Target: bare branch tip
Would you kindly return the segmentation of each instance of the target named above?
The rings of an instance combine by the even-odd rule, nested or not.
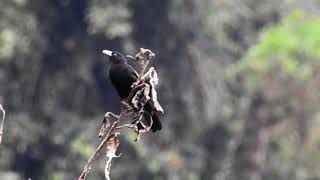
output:
[[[0,104],[0,110],[2,114],[0,115],[2,116],[0,120],[0,145],[2,142],[3,129],[5,117],[5,111],[2,104]]]

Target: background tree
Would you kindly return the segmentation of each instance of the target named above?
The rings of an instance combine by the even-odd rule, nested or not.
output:
[[[241,89],[242,98],[247,98],[247,112],[244,116],[245,119],[243,137],[237,151],[234,169],[236,180],[243,176],[243,179],[261,179],[265,173],[266,178],[271,179],[269,170],[265,168],[269,166],[273,169],[285,169],[284,172],[290,174],[290,179],[312,179],[317,177],[311,169],[305,168],[310,163],[310,159],[315,157],[307,151],[317,151],[315,144],[318,139],[314,137],[316,124],[316,117],[319,112],[319,86],[317,82],[319,78],[320,47],[318,34],[320,31],[320,19],[315,16],[304,13],[303,11],[295,10],[278,25],[273,27],[262,34],[260,42],[255,46],[251,48],[246,56],[230,70],[234,77],[240,78],[240,81],[232,81],[238,91]],[[302,172],[307,177],[300,177]],[[280,170],[278,175],[281,176]],[[272,159],[268,162],[268,158]]]

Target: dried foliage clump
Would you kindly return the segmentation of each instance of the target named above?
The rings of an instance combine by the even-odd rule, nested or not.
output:
[[[132,89],[127,99],[122,102],[122,109],[119,115],[117,115],[111,112],[107,112],[104,116],[103,123],[98,135],[101,141],[101,142],[96,151],[92,154],[84,168],[78,180],[84,180],[91,170],[91,166],[94,160],[102,150],[106,153],[107,159],[105,167],[105,176],[107,180],[111,179],[110,178],[110,172],[112,159],[120,155],[116,155],[116,151],[120,143],[118,137],[119,133],[118,130],[122,128],[128,128],[134,131],[137,135],[136,141],[138,141],[141,134],[149,132],[153,123],[151,118],[150,124],[146,124],[146,123],[142,121],[144,112],[144,108],[146,104],[151,105],[157,113],[162,114],[164,113],[163,109],[159,103],[157,99],[157,93],[155,87],[159,81],[156,70],[152,67],[145,73],[145,72],[150,60],[154,58],[155,54],[149,49],[140,48],[140,52],[134,57],[128,55],[127,58],[134,60],[140,67],[139,77],[136,82],[132,85]],[[128,116],[132,117],[133,121],[129,124],[119,125],[122,117],[126,117]]]

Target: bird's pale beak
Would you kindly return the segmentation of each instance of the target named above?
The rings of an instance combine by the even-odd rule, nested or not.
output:
[[[112,56],[112,51],[108,50],[103,50],[102,52],[105,54],[109,56]]]

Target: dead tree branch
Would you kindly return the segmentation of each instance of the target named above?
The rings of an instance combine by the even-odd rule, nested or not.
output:
[[[110,139],[114,136],[116,136],[113,133],[117,125],[120,121],[120,119],[122,115],[122,112],[117,118],[117,119],[110,128],[109,130],[100,144],[94,153],[92,154],[84,168],[80,176],[79,176],[78,180],[84,180],[89,173],[91,169],[92,164],[95,159],[100,153],[103,148]]]
[[[149,100],[151,100],[151,102],[154,106],[157,112],[163,113],[163,110],[157,100],[157,95],[154,87],[158,82],[158,78],[156,72],[153,67],[145,74],[146,67],[148,66],[149,62],[155,55],[151,50],[140,48],[140,52],[134,57],[130,56],[126,56],[135,60],[140,67],[139,77],[133,85],[130,93],[126,100],[122,102],[123,106],[120,114],[116,115],[110,112],[108,112],[105,114],[102,126],[99,132],[99,137],[101,141],[95,152],[91,156],[87,162],[78,180],[84,180],[89,173],[91,169],[93,162],[104,148],[105,146],[107,159],[105,169],[105,176],[107,180],[110,180],[110,176],[111,162],[114,157],[120,157],[116,153],[117,148],[120,143],[117,137],[120,133],[116,131],[122,128],[126,127],[136,132],[138,136],[136,141],[139,139],[140,135],[149,131],[152,125],[152,121],[148,126],[144,125],[141,121],[143,115],[143,111],[144,107]],[[128,116],[132,115],[134,120],[131,124],[117,125],[120,123],[123,116]],[[111,127],[110,126],[110,121],[111,117],[115,119]]]
[[[0,121],[1,119],[0,126],[0,145],[2,141],[3,132],[3,129],[5,117],[5,111],[1,103],[0,105],[1,116]]]

